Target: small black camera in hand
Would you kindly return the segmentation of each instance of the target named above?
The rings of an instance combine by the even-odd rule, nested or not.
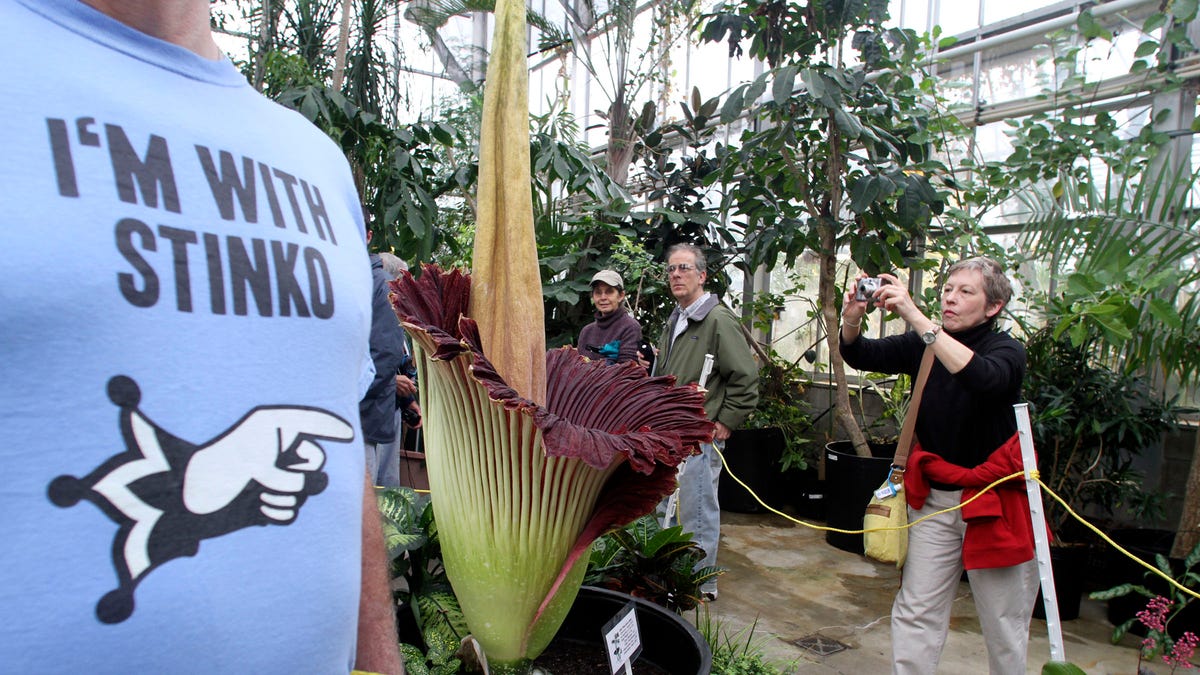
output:
[[[401,414],[403,422],[410,427],[417,427],[421,422],[421,415],[415,410],[410,407],[406,407],[401,410]]]
[[[876,277],[868,277],[859,280],[857,284],[855,299],[859,301],[868,301],[873,299],[874,295],[882,285],[889,283],[887,280]]]
[[[654,350],[648,341],[642,341],[639,346],[638,350],[642,358],[649,364],[649,368],[652,370],[656,357]]]

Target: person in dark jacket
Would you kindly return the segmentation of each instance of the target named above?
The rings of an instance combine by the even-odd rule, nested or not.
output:
[[[596,273],[591,280],[591,300],[596,309],[594,321],[583,328],[578,339],[578,350],[585,356],[594,360],[603,359],[610,364],[636,360],[642,339],[641,325],[629,314],[624,304],[626,295],[622,279],[616,271],[603,270]]]
[[[969,480],[959,479],[1011,460],[1011,441],[1017,429],[1013,405],[1019,402],[1026,365],[1026,351],[1019,341],[995,328],[996,318],[1012,296],[1011,286],[999,264],[988,258],[970,258],[950,266],[941,294],[941,324],[928,317],[916,305],[903,284],[892,274],[879,275],[886,282],[862,301],[851,288],[844,298],[840,343],[845,362],[858,370],[916,375],[925,348],[933,349],[935,359],[925,387],[916,422],[917,447],[909,461],[908,472],[929,488],[923,502],[908,493],[909,522],[962,503],[964,487],[979,487]],[[948,631],[951,609],[964,565],[964,542],[974,551],[988,543],[969,540],[978,529],[964,521],[964,511],[955,510],[916,524],[909,531],[908,553],[900,588],[891,613],[894,674],[933,674],[936,670]],[[1014,556],[970,555],[966,566],[993,674],[1025,674],[1029,623],[1039,581],[1031,540]],[[869,305],[897,313],[913,330],[903,334],[873,340],[860,334],[861,323]],[[1032,531],[1026,523],[1014,522],[1000,534],[1032,539]],[[1029,519],[1027,500],[1023,510],[1014,517]]]
[[[372,253],[369,257],[372,275],[372,318],[369,339],[370,354],[375,366],[375,375],[360,404],[360,417],[363,433],[367,473],[375,485],[395,486],[398,467],[393,471],[386,466],[380,466],[381,455],[386,456],[387,445],[396,441],[397,384],[396,378],[406,351],[403,331],[388,299],[388,282],[391,278],[384,270],[380,255]]]

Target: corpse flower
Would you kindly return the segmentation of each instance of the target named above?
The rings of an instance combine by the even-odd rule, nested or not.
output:
[[[650,512],[675,486],[676,467],[713,433],[703,409],[703,394],[693,386],[674,387],[673,378],[650,378],[635,364],[612,366],[584,359],[572,348],[545,351],[541,286],[534,235],[530,173],[524,0],[497,0],[495,32],[484,97],[473,275],[426,266],[418,280],[408,274],[392,284],[394,308],[413,340],[422,397],[428,474],[445,568],[470,628],[494,673],[524,672],[557,632],[581,585],[591,543],[600,535]]]
[[[572,347],[545,352],[548,405],[540,406],[518,394],[501,379],[481,348],[476,321],[462,315],[471,288],[467,275],[426,266],[419,280],[409,275],[394,283],[393,302],[413,340],[422,390],[427,468],[445,568],[473,635],[480,642],[493,672],[521,672],[547,645],[565,617],[581,585],[591,544],[598,536],[648,513],[674,489],[676,466],[712,435],[712,426],[703,413],[703,395],[694,386],[674,387],[672,377],[650,378],[634,363],[612,366],[582,358]]]

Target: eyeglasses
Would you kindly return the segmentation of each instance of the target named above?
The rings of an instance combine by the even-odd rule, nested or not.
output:
[[[697,269],[695,265],[684,263],[683,264],[673,265],[669,265],[665,268],[668,275],[673,273],[677,270],[682,273],[686,273],[691,271]]]

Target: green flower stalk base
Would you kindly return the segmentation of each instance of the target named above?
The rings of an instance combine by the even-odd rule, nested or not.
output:
[[[445,567],[470,628],[494,673],[522,673],[546,647],[567,615],[581,584],[591,543],[602,534],[643,516],[674,489],[676,466],[711,436],[712,426],[703,412],[703,395],[693,386],[675,387],[673,378],[650,378],[635,364],[612,366],[587,360],[569,347],[546,352],[547,404],[544,408],[520,397],[501,379],[483,353],[475,321],[462,315],[469,305],[470,277],[426,266],[419,280],[408,275],[393,284],[393,305],[414,342],[422,388],[427,465]]]

